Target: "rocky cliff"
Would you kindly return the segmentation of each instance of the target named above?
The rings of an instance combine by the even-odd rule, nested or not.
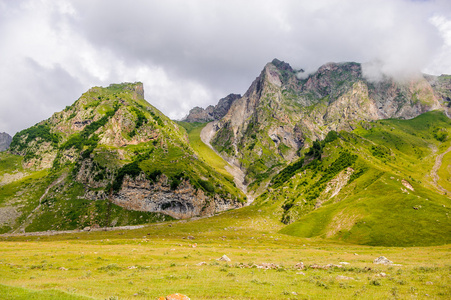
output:
[[[329,63],[322,66],[315,73],[305,76],[301,71],[293,70],[289,64],[276,59],[266,65],[261,73],[252,84],[243,97],[234,101],[227,114],[214,125],[216,133],[212,141],[213,146],[226,158],[236,158],[235,163],[247,172],[247,181],[253,181],[261,174],[277,164],[284,163],[299,157],[300,151],[317,139],[323,139],[330,130],[351,130],[360,122],[391,118],[409,119],[431,110],[444,108],[451,93],[447,82],[440,77],[425,76],[402,82],[387,77],[379,82],[370,82],[362,75],[362,66],[357,63]]]
[[[134,179],[128,176],[124,179],[121,190],[113,197],[113,202],[118,205],[130,210],[154,212],[160,212],[171,216],[176,219],[185,219],[197,216],[211,216],[215,213],[242,206],[242,204],[235,199],[222,198],[217,195],[209,195],[200,189],[196,189],[188,180],[183,180],[176,189],[171,189],[170,181],[167,176],[163,175],[155,183],[147,179],[143,173]]]
[[[217,105],[215,106],[210,105],[205,109],[198,107],[191,109],[188,115],[181,121],[188,122],[198,122],[202,123],[211,121],[218,120],[225,116],[230,108],[233,102],[242,96],[238,94],[229,94],[227,97],[220,99]]]
[[[0,151],[4,151],[8,149],[11,143],[12,137],[8,134],[4,132],[1,132],[0,135]]]

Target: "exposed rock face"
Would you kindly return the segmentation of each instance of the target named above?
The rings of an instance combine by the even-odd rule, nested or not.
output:
[[[228,112],[215,126],[216,133],[212,140],[212,145],[225,157],[236,157],[238,166],[247,172],[247,180],[252,181],[259,173],[258,169],[266,169],[276,164],[291,161],[297,157],[298,150],[309,145],[316,139],[323,139],[330,130],[352,130],[361,121],[370,121],[388,118],[412,118],[430,110],[444,109],[451,94],[451,83],[440,77],[426,76],[400,83],[388,77],[379,82],[370,82],[362,74],[361,64],[355,63],[328,63],[321,67],[314,73],[303,79],[298,78],[299,71],[294,70],[286,63],[275,59],[265,67],[244,95],[233,102]]]
[[[223,199],[216,195],[213,197],[207,195],[201,190],[197,190],[185,179],[175,190],[171,190],[168,179],[165,175],[160,176],[158,182],[154,183],[146,179],[144,175],[140,175],[134,179],[127,176],[123,179],[122,187],[118,194],[114,196],[113,201],[116,204],[130,210],[157,212],[164,213],[178,219],[185,219],[197,216],[210,216],[215,213],[243,206],[240,203],[230,199]]]
[[[344,170],[340,172],[337,176],[326,184],[326,188],[325,189],[318,198],[314,208],[316,208],[320,207],[324,201],[326,201],[332,198],[338,194],[341,190],[348,182],[351,176],[354,172],[355,171],[351,168],[349,167]]]
[[[0,135],[0,151],[4,151],[8,149],[10,144],[11,144],[12,138],[10,135],[4,132],[1,132]]]
[[[183,119],[183,121],[188,122],[199,122],[203,123],[221,119],[222,117],[226,115],[230,107],[235,100],[241,98],[241,95],[237,94],[229,94],[227,97],[220,99],[217,105],[215,106],[210,105],[205,109],[198,107],[193,108],[189,113],[188,116]]]
[[[407,180],[403,179],[402,180],[402,185],[403,185],[408,189],[412,191],[414,191],[414,188],[412,186]]]
[[[446,75],[436,76],[432,76],[426,75],[425,78],[431,86],[437,99],[442,103],[446,113],[447,113],[448,117],[451,117],[451,76]]]

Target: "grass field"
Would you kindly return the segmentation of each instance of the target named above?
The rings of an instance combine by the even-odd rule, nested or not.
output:
[[[451,246],[419,247],[405,248],[358,246],[320,239],[297,238],[277,233],[282,226],[255,206],[224,213],[211,218],[185,222],[169,222],[129,231],[87,232],[53,236],[1,237],[0,246],[0,299],[130,299],[151,299],[177,292],[187,295],[192,299],[408,299],[449,299],[451,295]],[[301,271],[293,267],[301,261],[305,266],[334,264],[343,266],[324,269],[307,268]],[[383,255],[399,266],[373,265],[373,260]],[[224,254],[230,258],[231,262],[217,261]],[[266,262],[272,269],[261,268]]]

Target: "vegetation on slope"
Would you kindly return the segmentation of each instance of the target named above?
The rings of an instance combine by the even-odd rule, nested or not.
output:
[[[451,225],[449,218],[451,200],[445,195],[441,195],[431,183],[430,173],[437,154],[450,146],[449,140],[443,141],[435,137],[433,128],[439,127],[448,132],[450,128],[451,122],[442,112],[430,112],[411,120],[383,120],[372,123],[365,123],[352,133],[341,132],[339,139],[323,150],[323,158],[315,169],[301,168],[304,173],[297,173],[271,194],[262,195],[260,201],[281,207],[281,221],[296,222],[284,228],[281,232],[292,235],[308,237],[318,236],[339,239],[354,243],[373,245],[404,246],[442,244],[451,243]],[[344,183],[338,194],[321,199],[321,185],[335,176],[338,170],[350,166],[354,172]],[[340,158],[334,158],[345,153],[352,153],[353,160],[339,168],[335,167]],[[316,201],[316,210],[311,201]],[[337,151],[337,147],[345,150]]]
[[[11,152],[22,156],[9,155],[0,161],[0,165],[4,165],[2,172],[10,174],[13,166],[23,164],[31,178],[39,174],[40,181],[35,181],[32,188],[22,184],[23,178],[3,186],[9,192],[2,195],[4,207],[14,205],[16,214],[21,216],[3,223],[2,232],[17,228],[28,231],[55,229],[73,229],[88,226],[102,226],[138,224],[172,219],[159,213],[128,211],[110,202],[111,196],[119,192],[126,176],[133,178],[143,173],[151,182],[157,183],[160,177],[165,175],[172,190],[176,190],[183,180],[188,181],[195,189],[204,191],[210,198],[219,197],[244,201],[244,195],[235,187],[232,177],[224,170],[217,171],[203,160],[199,159],[188,141],[186,132],[144,100],[140,83],[129,84],[125,83],[104,88],[96,87],[83,94],[73,105],[69,106],[63,111],[55,114],[49,119],[19,133],[15,137]],[[15,200],[18,194],[29,194],[24,206]],[[34,173],[42,169],[46,169],[45,173]],[[31,214],[32,218],[24,219]]]

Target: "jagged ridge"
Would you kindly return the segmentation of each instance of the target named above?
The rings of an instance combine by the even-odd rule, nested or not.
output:
[[[211,105],[204,109],[200,107],[196,107],[190,110],[189,114],[181,121],[192,123],[195,122],[203,123],[218,120],[225,116],[229,110],[234,101],[242,97],[238,94],[229,94],[227,97],[221,98],[216,106]]]
[[[438,109],[448,110],[451,82],[447,76],[435,77],[429,76],[413,79],[407,82],[398,82],[388,77],[380,82],[370,82],[362,74],[362,66],[357,63],[328,63],[303,79],[299,79],[299,71],[294,70],[286,63],[276,60],[265,66],[259,77],[254,81],[244,96],[234,102],[226,115],[215,124],[216,134],[211,143],[223,156],[232,160],[247,173],[246,179],[249,183],[257,181],[256,188],[261,179],[268,177],[266,173],[270,169],[300,157],[301,150],[312,145],[313,141],[324,138],[330,130],[351,130],[356,128],[359,122],[390,118],[400,118],[409,119],[431,110]]]

